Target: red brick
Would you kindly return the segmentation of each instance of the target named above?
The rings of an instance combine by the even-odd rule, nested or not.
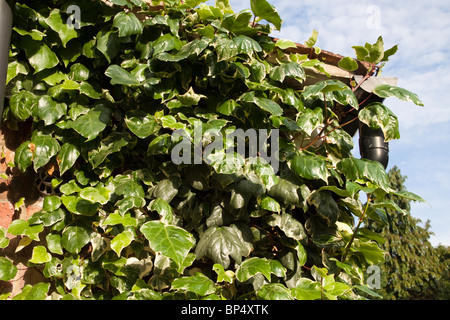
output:
[[[43,203],[41,202],[37,202],[33,204],[26,207],[26,219],[30,218],[33,214],[41,210],[43,206]]]
[[[7,228],[13,219],[13,218],[15,211],[14,206],[9,202],[5,201],[1,201],[0,204],[0,226]]]

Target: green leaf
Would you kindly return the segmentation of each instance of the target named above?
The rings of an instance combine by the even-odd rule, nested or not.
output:
[[[233,40],[226,38],[220,38],[217,42],[216,47],[218,62],[224,60],[228,60],[235,57],[239,53],[237,44]]]
[[[257,295],[259,299],[266,300],[293,300],[293,298],[290,290],[286,288],[283,284],[279,283],[270,283],[263,286],[262,286],[260,290],[258,290]]]
[[[277,30],[280,30],[281,28],[282,21],[278,13],[274,7],[268,2],[265,0],[252,0],[250,1],[251,7],[251,9],[254,15],[263,19],[264,19],[275,26]]]
[[[226,282],[231,283],[233,282],[234,272],[230,270],[225,271],[223,266],[220,264],[215,264],[213,265],[213,269],[217,274],[217,282]]]
[[[68,126],[72,128],[84,137],[87,138],[86,142],[96,138],[106,127],[110,123],[112,110],[104,105],[97,105],[97,106],[89,110],[89,112],[77,118],[73,123]]]
[[[43,246],[37,246],[33,248],[33,251],[31,259],[29,260],[31,263],[38,264],[42,264],[51,261],[52,256],[51,255],[51,254],[47,252],[46,248]]]
[[[47,294],[50,288],[51,283],[38,283],[33,286],[32,287],[29,283],[23,288],[21,292],[13,297],[13,300],[44,300],[47,298]]]
[[[309,180],[316,180],[320,179],[326,182],[328,178],[329,174],[325,161],[315,155],[305,154],[307,153],[303,153],[296,156],[289,161],[290,168],[302,177]]]
[[[153,134],[157,132],[161,127],[156,120],[154,116],[141,111],[131,112],[126,114],[125,122],[129,130],[134,134],[141,139],[144,139]]]
[[[80,192],[80,197],[93,203],[96,203],[105,204],[109,201],[111,190],[105,187],[89,187],[82,189]]]
[[[275,214],[265,217],[264,221],[270,226],[274,227],[276,226],[280,228],[284,232],[286,236],[296,240],[302,240],[307,239],[307,234],[305,230],[303,225],[296,219],[292,215],[285,213],[280,214],[282,215]]]
[[[109,68],[105,71],[105,75],[111,78],[111,84],[115,85],[116,84],[132,86],[137,86],[141,84],[141,82],[134,76],[129,72],[125,70],[121,67],[117,65],[112,65],[108,67]]]
[[[339,215],[339,210],[338,206],[336,202],[333,198],[330,192],[326,191],[313,191],[308,198],[308,203],[315,206],[319,215],[328,221],[328,225],[334,225]]]
[[[59,9],[53,9],[50,14],[48,18],[44,19],[45,23],[54,31],[57,32],[64,48],[66,44],[71,40],[78,37],[78,33],[76,29],[68,25],[68,24],[63,18],[61,13]]]
[[[57,158],[60,160],[59,165],[60,174],[62,175],[63,174],[68,170],[73,167],[76,161],[80,155],[80,151],[78,147],[74,144],[70,143],[67,142],[62,145]]]
[[[60,207],[61,203],[61,199],[57,196],[56,196],[49,195],[45,197],[43,203],[43,211],[46,212],[52,212],[56,210]]]
[[[224,268],[228,268],[230,264],[230,257],[234,259],[237,263],[241,263],[243,257],[248,256],[253,248],[251,235],[250,231],[242,225],[238,226],[234,224],[230,226],[214,226],[206,230],[201,237],[197,245],[195,252],[198,260],[204,257],[208,257],[212,259],[214,263],[220,263]]]
[[[286,77],[290,77],[298,79],[303,80],[307,77],[302,67],[298,63],[294,62],[289,62],[287,63],[283,63],[273,68],[270,74],[270,78],[273,80],[283,82]]]
[[[117,28],[119,32],[119,37],[125,37],[136,34],[141,34],[143,30],[143,25],[141,21],[136,17],[136,15],[131,12],[127,12],[121,11],[114,17],[113,24],[113,28]]]
[[[296,43],[290,40],[284,39],[278,39],[275,44],[275,46],[283,50],[290,48],[297,48],[297,47]]]
[[[243,282],[253,277],[259,273],[263,274],[268,281],[271,281],[271,273],[272,269],[271,266],[270,261],[265,258],[252,257],[252,258],[245,260],[239,267],[236,272],[236,277],[239,281]]]
[[[190,233],[183,229],[175,226],[169,225],[167,226],[163,223],[159,221],[150,221],[141,226],[140,230],[149,242],[151,249],[173,260],[180,266],[192,248],[195,244],[195,239]]]
[[[233,41],[236,43],[239,55],[240,54],[251,54],[254,52],[260,52],[263,50],[262,49],[258,42],[251,38],[247,36],[243,35],[239,35],[239,36],[233,38]]]
[[[384,84],[376,87],[373,91],[376,95],[382,98],[395,97],[403,101],[412,102],[417,105],[420,106],[424,106],[423,102],[419,99],[417,95],[405,89],[394,86]]]
[[[35,147],[33,162],[35,170],[44,166],[49,162],[51,158],[59,152],[60,148],[59,142],[51,136],[38,135],[34,135],[31,140]]]
[[[110,245],[112,250],[120,257],[121,251],[128,246],[129,246],[134,239],[134,235],[132,231],[126,230],[114,237],[111,241]]]
[[[314,300],[321,299],[322,293],[321,294],[320,284],[311,280],[312,279],[305,278],[301,278],[297,281],[297,285],[296,287],[291,289],[291,293],[294,298],[298,300]]]
[[[256,97],[253,91],[243,94],[240,98],[240,100],[246,102],[251,103],[255,103],[259,108],[272,114],[272,115],[281,116],[283,113],[283,109],[275,102],[269,99],[260,97]]]
[[[160,60],[164,61],[177,62],[186,59],[190,56],[194,54],[199,55],[208,46],[211,41],[212,40],[206,37],[202,37],[201,39],[196,39],[183,46],[180,51],[173,55],[169,53],[165,52],[159,53],[156,57]]]
[[[25,90],[22,90],[12,95],[9,103],[11,112],[18,120],[23,121],[29,118],[31,114],[31,112],[36,96],[32,93]]]
[[[369,181],[377,185],[385,191],[388,192],[389,188],[389,184],[388,177],[383,166],[377,162],[364,159],[348,158],[344,158],[338,162],[336,168],[342,173],[349,179],[355,181],[359,179]]]
[[[311,36],[310,37],[305,43],[305,44],[308,48],[312,48],[316,44],[318,35],[318,31],[314,29]]]
[[[339,67],[347,71],[354,71],[358,69],[358,62],[353,59],[349,57],[343,57],[338,63]]]
[[[35,41],[27,37],[22,44],[25,48],[25,53],[31,66],[35,69],[35,74],[43,70],[52,68],[58,65],[59,61],[57,55],[44,43],[39,41]]]
[[[39,119],[43,120],[46,125],[50,125],[58,121],[62,117],[66,114],[67,110],[67,105],[64,103],[59,103],[55,101],[49,96],[41,96],[35,105],[32,114]],[[62,87],[65,85],[63,84],[60,86]],[[76,82],[74,83],[78,86]]]
[[[63,254],[63,250],[61,244],[61,236],[58,234],[49,234],[46,236],[46,240],[49,251],[53,253],[62,255]]]
[[[65,207],[71,212],[80,215],[88,216],[92,216],[97,213],[100,206],[100,204],[98,203],[93,203],[90,201],[81,198],[76,196],[71,196],[63,195],[62,194],[61,199]]]
[[[8,259],[4,257],[0,257],[0,280],[3,281],[9,281],[15,278],[16,274],[17,274],[18,268]]]
[[[4,249],[5,248],[9,245],[10,241],[8,237],[6,235],[6,229],[4,227],[0,226],[0,249]]]
[[[280,212],[281,210],[280,204],[277,201],[270,197],[264,194],[263,194],[258,197],[258,201],[261,209],[270,211],[275,212]]]
[[[14,162],[23,173],[29,166],[31,166],[34,155],[34,152],[30,150],[31,142],[32,141],[25,141],[17,148],[15,153]],[[34,145],[33,148],[34,150]]]
[[[394,113],[388,108],[380,103],[376,102],[369,105],[364,108],[359,112],[358,117],[360,121],[368,125],[370,128],[375,129],[381,128],[383,132],[386,142],[395,139],[399,139],[400,137],[398,120]]]
[[[97,34],[96,39],[97,41],[96,46],[99,51],[103,54],[109,63],[111,63],[112,59],[116,57],[119,52],[120,52],[121,46],[120,40],[116,32],[103,30]]]
[[[84,246],[90,242],[90,236],[91,232],[85,225],[78,224],[68,226],[63,230],[62,234],[61,243],[64,248],[71,253],[78,254]]]
[[[188,277],[176,278],[172,283],[171,288],[174,290],[179,290],[193,292],[201,296],[205,296],[211,294],[215,292],[215,287],[214,282],[210,280],[210,279],[203,275],[196,276],[192,276]]]
[[[168,224],[172,224],[173,220],[173,211],[171,206],[164,200],[160,198],[157,198],[151,202],[149,206],[150,210],[152,210],[157,211],[161,218],[161,221]]]

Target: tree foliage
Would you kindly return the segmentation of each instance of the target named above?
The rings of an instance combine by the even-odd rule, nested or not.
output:
[[[411,216],[411,199],[406,198],[391,194],[386,197],[395,202],[399,208],[386,208],[388,223],[381,227],[376,223],[372,223],[369,229],[380,233],[385,240],[381,247],[387,252],[385,261],[381,266],[381,274],[382,278],[381,287],[381,292],[384,299],[405,299],[409,300],[428,299],[438,299],[448,295],[448,276],[448,262],[445,257],[445,248],[441,254],[437,248],[433,248],[429,240],[431,234],[429,220],[425,223],[424,227],[420,226],[421,221]],[[389,171],[389,182],[391,188],[403,193],[407,192],[404,183],[406,179],[396,166]]]
[[[19,122],[32,121],[32,135],[17,148],[15,162],[20,170],[45,170],[53,179],[54,195],[45,197],[43,209],[27,220],[15,220],[5,232],[43,244],[35,247],[29,265],[40,269],[52,285],[41,284],[25,288],[18,298],[89,299],[173,299],[177,298],[238,299],[358,299],[361,292],[371,292],[364,284],[364,270],[369,265],[380,263],[384,257],[379,234],[364,232],[361,221],[386,222],[387,217],[382,208],[396,205],[384,195],[392,193],[386,173],[380,163],[352,157],[353,140],[342,128],[336,107],[360,108],[352,88],[332,78],[295,91],[288,83],[293,80],[303,84],[309,67],[324,71],[323,62],[286,51],[293,43],[289,41],[274,41],[269,35],[273,27],[280,28],[281,20],[275,9],[264,0],[250,1],[251,9],[235,13],[226,0],[218,0],[213,7],[200,0],[165,0],[153,7],[140,0],[112,0],[112,7],[100,1],[18,1],[15,7],[15,18],[8,72],[8,103],[5,110],[8,125],[13,129]],[[278,146],[271,142],[259,152],[277,153],[278,169],[261,159],[226,151],[237,147],[237,142],[228,140],[220,144],[219,134],[260,129],[272,136],[279,132]],[[396,116],[381,104],[359,118],[372,127],[389,130],[398,125]],[[394,50],[384,51],[381,37],[376,44],[358,48],[357,55],[371,65],[366,80]],[[82,12],[79,30],[66,27],[68,5],[78,5]],[[402,88],[381,88],[382,96],[397,96],[400,92],[415,104],[421,104],[417,97]],[[174,163],[173,149],[192,152],[192,163]],[[12,279],[15,267],[2,258],[0,267],[2,280]],[[340,65],[353,70],[355,60],[346,58]],[[361,192],[371,194],[366,205],[360,199]],[[317,36],[316,31],[308,42],[313,47]],[[245,136],[246,150],[251,146],[250,136]],[[199,149],[209,156],[197,158]],[[0,233],[3,247],[9,241]],[[399,138],[396,130],[388,139]],[[354,217],[361,219],[355,227]]]

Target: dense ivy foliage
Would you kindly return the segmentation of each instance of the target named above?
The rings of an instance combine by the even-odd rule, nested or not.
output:
[[[274,41],[269,35],[273,27],[280,29],[282,21],[276,10],[265,0],[250,1],[250,9],[235,13],[226,0],[218,0],[213,7],[200,0],[165,0],[152,7],[142,0],[112,0],[110,5],[97,1],[18,1],[15,6],[15,17],[8,73],[8,101],[4,113],[9,127],[31,119],[33,123],[32,134],[16,151],[15,164],[21,170],[43,170],[52,177],[54,193],[45,197],[43,209],[27,220],[15,220],[0,236],[2,248],[8,244],[6,233],[22,237],[23,244],[35,246],[28,265],[40,268],[49,282],[26,287],[15,299],[45,298],[62,299],[165,299],[186,298],[201,299],[358,299],[361,294],[377,295],[365,285],[365,267],[383,261],[379,235],[363,227],[369,218],[380,223],[386,222],[384,207],[398,207],[394,202],[383,198],[387,193],[420,201],[413,193],[392,191],[383,167],[377,162],[353,158],[353,138],[342,129],[340,107],[360,109],[354,93],[358,86],[349,86],[331,78],[297,90],[290,83],[302,84],[307,78],[306,70],[312,68],[324,72],[323,62],[286,51],[294,44],[286,40]],[[387,140],[399,138],[397,117],[385,106],[375,102],[359,112],[359,119],[373,128],[382,128]],[[270,162],[234,151],[240,140],[219,139],[240,129],[244,132],[245,149],[253,148],[249,128],[265,132],[266,144],[259,152],[274,155]],[[358,60],[369,63],[368,79],[398,48],[384,51],[382,38],[375,43],[355,47]],[[417,96],[403,89],[385,85],[376,88],[375,94],[384,98],[393,96],[422,105]],[[8,259],[0,258],[1,281],[12,279],[17,271]],[[75,4],[82,10],[78,29],[69,24],[67,8]],[[338,65],[350,72],[358,67],[357,61],[345,57]],[[176,161],[182,155],[174,150],[181,151],[192,163]],[[313,48],[317,32],[306,42]],[[360,199],[360,194],[369,194],[366,205]]]

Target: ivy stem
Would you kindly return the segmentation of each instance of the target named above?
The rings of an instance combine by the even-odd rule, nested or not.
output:
[[[345,260],[352,244],[357,233],[362,223],[363,222],[369,206],[370,201],[370,197],[368,197],[366,205],[364,210],[359,220],[357,225],[354,230],[351,238],[346,247],[341,259],[341,262],[345,262]]]

